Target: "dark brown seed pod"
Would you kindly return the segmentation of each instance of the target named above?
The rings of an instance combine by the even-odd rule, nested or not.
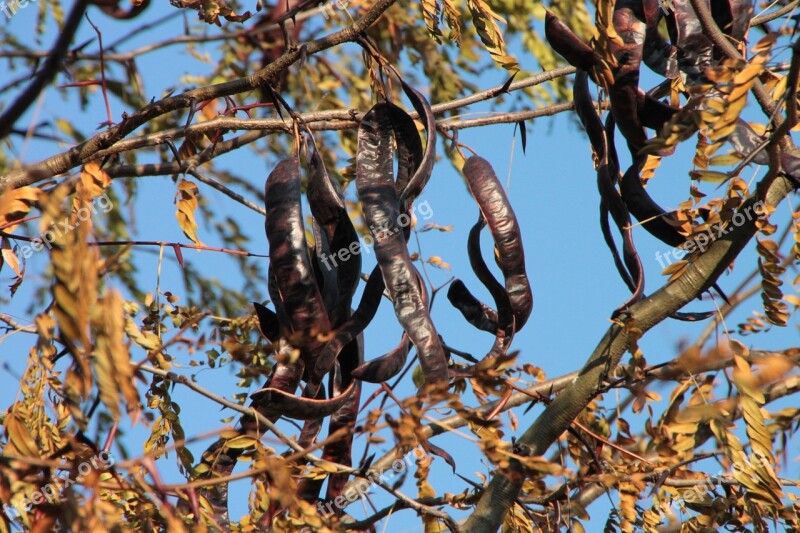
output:
[[[647,137],[639,115],[639,71],[642,59],[646,27],[641,10],[641,1],[621,0],[614,5],[613,26],[624,44],[618,44],[614,41],[611,42],[611,51],[619,65],[614,70],[614,81],[609,90],[611,110],[621,132],[627,141],[632,153],[637,153],[645,144]]]
[[[690,2],[674,2],[665,18],[667,28],[671,43],[677,48],[677,67],[685,76],[684,83],[687,87],[706,80],[705,73],[713,64],[713,53],[714,47],[712,41],[705,35],[701,24],[692,7]]]
[[[447,295],[448,299],[455,308],[458,309],[467,321],[476,328],[493,334],[496,333],[498,316],[495,310],[481,302],[475,297],[469,291],[461,280],[456,279],[450,285]]]
[[[467,182],[468,188],[478,204],[482,216],[488,225],[495,243],[495,258],[505,278],[505,291],[509,300],[514,319],[514,330],[519,331],[523,328],[531,312],[533,304],[533,297],[525,268],[525,259],[519,224],[502,186],[490,164],[478,156],[472,156],[466,162],[462,170]]]
[[[353,341],[368,325],[374,317],[381,302],[385,285],[379,269],[377,266],[373,271],[368,280],[358,307],[349,320],[337,329],[333,338],[326,344],[317,361],[317,374],[323,373],[327,369],[333,366],[343,348]],[[310,396],[310,392],[307,386],[307,395]]]
[[[573,90],[577,115],[584,125],[597,158],[597,182],[601,200],[601,225],[605,240],[612,252],[618,271],[633,293],[631,297],[617,312],[626,308],[642,298],[644,291],[644,275],[641,262],[633,242],[630,218],[627,208],[615,186],[615,177],[618,173],[618,165],[615,151],[608,141],[606,131],[594,107],[588,87],[588,75],[582,71],[577,73]],[[624,268],[613,240],[607,220],[609,213],[612,217],[623,238],[623,246]]]
[[[285,416],[289,418],[301,420],[311,420],[329,416],[341,408],[355,391],[356,384],[354,380],[343,393],[330,399],[315,399],[297,396],[272,387],[262,389],[253,393],[250,397],[259,405],[259,411],[268,416]]]
[[[420,117],[426,132],[426,141],[421,161],[415,166],[413,174],[407,184],[399,195],[400,206],[403,211],[407,211],[412,203],[422,192],[432,174],[436,151],[436,138],[435,119],[430,105],[426,98],[418,91],[407,84],[401,79],[402,88]],[[416,150],[416,143],[412,140],[411,144]],[[419,136],[415,133],[417,141]],[[398,184],[401,181],[398,176]]]
[[[280,324],[276,313],[259,303],[253,302],[259,322],[261,333],[272,343],[276,343],[280,336]]]
[[[391,136],[392,129],[386,104],[379,103],[365,115],[359,128],[356,179],[358,195],[363,207],[364,215],[374,240],[374,250],[386,287],[393,302],[397,319],[416,347],[427,384],[447,381],[447,361],[436,330],[430,318],[428,308],[424,304],[407,248],[400,221],[400,209],[393,178]]]
[[[593,49],[585,43],[554,15],[550,11],[546,11],[545,26],[545,35],[548,42],[558,54],[562,56],[568,63],[577,68],[589,72],[597,63],[597,56]]]
[[[363,334],[360,334],[346,346],[339,358],[339,362],[332,377],[332,387],[334,395],[341,395],[352,384],[355,388],[349,399],[332,415],[329,424],[329,434],[333,434],[341,428],[354,428],[357,419],[360,402],[361,384],[354,376],[354,370],[363,362],[364,354]],[[323,449],[323,459],[349,466],[352,464],[352,445],[355,432],[350,430],[344,437],[328,444]],[[328,480],[326,497],[329,501],[334,500],[341,495],[349,476],[348,474],[332,474]]]
[[[353,371],[353,376],[357,379],[371,383],[382,383],[391,379],[401,371],[406,362],[409,351],[412,345],[409,340],[408,335],[404,332],[399,345],[382,356],[371,360],[361,365]]]
[[[588,75],[578,72],[574,87],[574,97],[577,113],[587,132],[598,159],[598,187],[601,197],[601,226],[605,240],[612,253],[616,267],[626,284],[633,293],[630,299],[615,312],[618,313],[644,297],[644,274],[641,262],[633,242],[629,206],[615,186],[612,175],[618,175],[618,163],[613,143],[614,123],[613,117],[609,117],[606,127],[604,128],[597,114],[588,91]],[[621,260],[608,224],[609,213],[613,217],[618,228],[623,237],[623,250],[624,262]],[[673,318],[685,321],[701,320],[709,317],[709,313],[673,313]],[[641,186],[637,171],[636,178]]]
[[[327,308],[332,327],[337,327],[349,318],[353,295],[358,285],[362,262],[358,235],[348,215],[341,190],[337,181],[329,175],[318,152],[312,149],[308,163],[309,172],[307,194],[312,215],[320,227],[327,243],[327,252],[320,259],[319,268],[334,279],[336,296],[335,302]],[[341,253],[343,249],[348,253]]]
[[[309,257],[300,199],[301,185],[298,159],[292,158],[280,162],[269,176],[265,186],[265,208],[267,213],[265,225],[270,254],[270,262],[283,307],[291,327],[294,342],[300,341],[302,358],[311,368],[321,345],[317,335],[330,331],[330,325]]]

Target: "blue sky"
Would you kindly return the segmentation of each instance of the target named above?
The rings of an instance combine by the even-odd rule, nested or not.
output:
[[[509,196],[523,230],[527,267],[535,298],[533,314],[524,330],[516,335],[512,349],[519,351],[519,362],[540,366],[549,378],[579,369],[609,325],[608,317],[630,294],[617,274],[599,230],[598,197],[588,141],[570,114],[528,121],[527,150],[525,154],[511,124],[460,131],[459,139],[492,163],[500,179],[510,182]],[[421,256],[437,255],[452,266],[452,271],[425,266],[435,287],[456,276],[484,301],[491,300],[470,271],[466,248],[467,232],[476,219],[477,209],[459,175],[446,159],[441,158],[419,202],[427,202],[435,224],[455,226],[450,234],[431,231],[419,235]],[[132,205],[114,207],[135,213],[137,239],[188,242],[175,221],[173,199],[176,187],[169,177],[138,178],[139,195]],[[179,76],[202,73],[210,69],[177,46],[146,56],[139,63],[147,95],[159,98],[164,90],[178,83]],[[664,161],[647,188],[664,208],[674,208],[688,197],[692,146],[683,146],[676,155]],[[473,329],[451,307],[442,290],[431,312],[435,323],[448,344],[479,357],[491,347],[492,336]],[[669,319],[649,332],[640,343],[649,364],[667,361],[678,353],[681,342],[692,341],[707,323],[686,324]],[[0,340],[0,405],[7,406],[16,398],[17,383],[33,338],[22,333]],[[231,413],[177,385],[172,396],[182,407],[181,419],[188,437],[220,427],[220,420]],[[248,251],[267,254],[262,217],[202,184],[198,186],[210,209],[235,218],[253,241]],[[88,132],[106,117],[101,94],[94,92],[87,112],[80,113],[75,97],[65,99],[50,87],[41,101],[41,116],[63,115]],[[377,357],[397,345],[402,331],[386,301],[365,334],[367,358]],[[244,283],[234,261],[223,254],[183,250],[184,261],[235,288]],[[218,164],[248,178],[259,190],[272,167],[288,153],[261,160],[241,149],[218,158]],[[232,367],[210,371],[187,367],[191,355],[176,351],[176,371],[194,375],[199,383],[217,393],[227,395],[237,392]],[[639,227],[633,232],[646,272],[648,294],[666,282],[655,255],[670,250]],[[433,441],[454,455],[459,473],[477,481],[475,472],[488,473],[475,447],[454,436],[442,436]],[[759,349],[785,348],[797,343],[798,318],[794,317],[788,327],[740,340]],[[34,42],[35,8],[32,4],[7,21],[0,13],[0,24],[24,42]],[[737,258],[735,270],[721,277],[719,284],[730,293],[757,264],[753,245]],[[167,249],[160,275],[160,288],[182,297],[184,290],[180,267]],[[143,290],[156,291],[158,272],[157,253],[137,253],[137,277]],[[460,492],[465,486],[440,459],[435,461],[430,480],[437,492]],[[25,323],[33,285],[29,279],[2,311]],[[138,456],[149,429],[125,419],[121,426],[128,453]],[[130,41],[121,51],[182,32],[181,17],[155,31],[145,32]],[[115,22],[93,8],[88,11],[108,42],[132,27]],[[19,152],[22,160],[30,164],[56,152],[52,144],[34,142]],[[407,510],[390,518],[391,531],[415,531],[420,520]],[[231,511],[235,519],[247,512],[244,498],[250,482],[234,483]],[[758,295],[726,320],[730,330],[760,308]],[[476,80],[482,89],[503,83],[506,74],[492,67]],[[181,481],[173,456],[158,463],[165,482]],[[34,254],[28,265],[29,275],[41,275],[48,261],[46,253]],[[533,72],[539,70],[536,60],[511,44],[523,69]],[[172,8],[154,4],[134,24],[154,19]],[[208,246],[223,246],[200,220],[199,237]],[[526,415],[517,410],[522,430],[541,412],[537,406]],[[134,111],[112,97],[113,117]],[[53,30],[42,35],[38,48],[48,48],[57,35]],[[624,416],[634,428],[643,426],[645,413]],[[76,43],[94,37],[89,24],[83,24]],[[692,303],[686,310],[713,310],[711,301]],[[414,392],[409,378],[397,390],[401,398]],[[608,505],[604,499],[593,516],[604,521]],[[784,202],[773,220],[786,221],[789,208]],[[10,284],[11,274],[7,267],[0,272],[0,285]],[[365,253],[363,270],[368,273],[374,264],[374,256]],[[190,446],[197,459],[210,441]],[[484,231],[483,249],[488,260],[492,243]],[[700,185],[709,196],[720,194],[715,185]],[[402,490],[414,496],[413,477],[409,477]],[[32,109],[17,125],[25,128],[34,117]],[[464,111],[470,113],[490,109],[485,102]],[[376,505],[380,507],[388,501],[378,488]],[[782,476],[799,475],[796,463]],[[615,394],[608,394],[605,405],[614,408]],[[356,198],[353,186],[345,190],[349,199]],[[266,259],[250,258],[261,265],[266,273]],[[346,53],[360,53],[356,46],[347,46]],[[364,399],[376,388],[365,385]],[[669,385],[656,390],[668,397]],[[133,356],[137,361],[143,354],[135,347]],[[20,150],[19,136],[14,138],[15,149]],[[356,504],[348,509],[361,516]],[[747,169],[745,179],[757,174]],[[298,112],[311,110],[297,104]],[[414,237],[409,246],[418,251]],[[445,144],[439,139],[439,155]]]

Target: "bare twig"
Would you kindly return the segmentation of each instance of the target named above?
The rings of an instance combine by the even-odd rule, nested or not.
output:
[[[88,4],[87,0],[76,0],[60,33],[42,68],[38,71],[31,82],[12,104],[8,106],[0,116],[0,139],[5,138],[11,131],[15,123],[35,100],[48,83],[52,81],[58,71],[59,64],[67,53],[69,45],[77,30]]]

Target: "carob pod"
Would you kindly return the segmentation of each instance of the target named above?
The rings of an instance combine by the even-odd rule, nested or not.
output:
[[[398,171],[395,183],[395,191],[399,199],[400,206],[408,218],[409,223],[402,226],[403,237],[407,241],[410,234],[410,209],[413,202],[419,195],[430,178],[435,160],[435,120],[429,103],[420,92],[412,88],[401,79],[402,88],[420,117],[426,132],[426,137],[424,149],[414,121],[403,109],[390,103],[386,103],[386,110],[389,116],[395,138],[398,163]],[[401,371],[406,361],[411,344],[408,334],[404,332],[400,342],[397,347],[384,355],[366,362],[354,370],[354,376],[364,381],[375,383],[380,383],[392,378]],[[414,268],[426,309],[428,305],[427,289],[418,271]]]
[[[311,380],[317,357],[325,345],[320,336],[328,333],[331,329],[328,316],[308,251],[301,202],[301,183],[299,162],[295,157],[281,161],[268,177],[265,186],[266,233],[269,244],[270,258],[271,294],[279,296],[282,309],[287,323],[287,338],[300,349],[301,359]],[[270,398],[268,391],[274,388],[277,396],[291,394],[295,387],[290,390],[275,387],[272,381],[253,398]],[[264,405],[266,416],[281,416],[273,408]]]
[[[296,340],[294,334],[310,330],[308,316],[314,314],[315,303],[324,316],[319,317],[323,326],[327,325],[327,315],[323,306],[309,258],[304,232],[300,202],[300,185],[298,164],[296,159],[281,161],[268,178],[265,187],[265,206],[267,213],[265,228],[270,245],[270,264],[268,278],[268,288],[276,310],[275,317],[262,307],[256,307],[262,331],[271,341],[290,336]],[[227,448],[225,439],[219,439],[204,452],[201,462],[209,468],[203,477],[225,476],[230,474],[243,450],[238,448]],[[290,364],[277,363],[265,387],[281,394],[292,395],[300,382],[305,365],[301,358]],[[200,491],[210,502],[219,520],[227,522],[228,484],[222,483]],[[244,414],[239,421],[239,428],[242,433],[257,433],[260,429],[255,418]],[[306,357],[309,358],[316,346],[301,338]],[[281,413],[267,413],[269,419],[277,420]],[[273,318],[276,318],[279,326],[276,333]],[[253,405],[257,409],[262,407],[257,400]],[[313,295],[305,302],[306,294]],[[284,235],[280,240],[276,235]]]
[[[372,383],[382,383],[396,376],[402,369],[406,362],[411,345],[408,334],[404,331],[400,342],[396,348],[381,356],[364,363],[353,371],[353,375],[358,379]],[[430,305],[426,286],[423,279],[418,270],[414,266],[414,271],[423,300],[423,304],[426,308]]]
[[[347,389],[340,394],[328,399],[321,399],[302,397],[272,387],[262,389],[253,393],[250,397],[259,404],[259,411],[271,416],[285,416],[289,418],[301,420],[308,420],[327,417],[337,411],[347,400],[355,390],[355,381]]]
[[[368,280],[358,307],[351,317],[338,329],[322,351],[316,365],[321,369],[331,367],[337,359],[345,346],[353,342],[357,337],[368,325],[374,317],[380,304],[385,286],[379,267],[375,267]]]
[[[329,332],[331,328],[326,310],[315,277],[306,241],[301,202],[301,184],[299,162],[295,157],[280,162],[269,176],[265,186],[265,207],[267,214],[265,224],[270,254],[270,261],[277,289],[291,329],[292,341],[299,344],[302,357],[307,366],[313,367],[317,354],[323,345],[318,336]]]
[[[332,256],[331,248],[328,237],[320,226],[316,219],[312,218],[312,231],[314,238],[314,243],[312,257],[312,266],[314,270],[315,278],[322,297],[324,307],[328,313],[331,324],[334,325],[334,320],[330,315],[335,308],[339,295],[339,286],[337,282],[337,268],[331,267],[330,263]],[[336,254],[337,250],[335,248],[332,254]]]
[[[455,279],[449,286],[447,294],[447,298],[455,308],[459,310],[466,320],[477,329],[491,333],[496,333],[498,316],[497,311],[488,306],[480,301],[469,291],[461,280]]]
[[[509,300],[514,320],[514,331],[520,331],[524,326],[531,312],[533,304],[533,297],[525,266],[525,259],[520,227],[503,187],[488,161],[478,156],[472,156],[466,162],[462,170],[470,192],[478,204],[482,218],[488,226],[495,244],[495,259],[503,274],[505,291]]]
[[[473,226],[470,231],[468,241],[468,252],[471,266],[479,280],[487,289],[493,297],[497,310],[497,319],[495,335],[495,340],[491,349],[481,361],[466,368],[455,369],[450,372],[453,377],[459,378],[472,376],[477,368],[485,366],[488,361],[505,355],[513,339],[515,331],[515,320],[508,292],[497,280],[486,265],[481,252],[480,239],[480,233],[486,224],[483,214],[479,213],[478,221]]]
[[[576,75],[573,91],[576,112],[586,131],[597,158],[597,183],[601,198],[601,221],[611,215],[623,238],[623,253],[625,270],[622,267],[623,263],[619,256],[607,223],[601,223],[604,233],[604,237],[611,250],[621,276],[634,294],[614,314],[618,313],[642,298],[644,293],[644,274],[641,261],[633,243],[630,215],[615,186],[615,178],[618,174],[618,164],[615,151],[609,147],[605,129],[594,107],[588,87],[588,75],[580,70]]]
[[[394,377],[401,371],[407,360],[408,353],[412,345],[409,340],[408,334],[404,332],[399,345],[382,356],[364,363],[353,371],[353,376],[357,379],[371,383],[382,383]]]
[[[713,65],[713,43],[705,34],[698,18],[689,0],[672,0],[671,8],[665,16],[667,28],[670,40],[677,50],[677,64],[686,87],[707,81],[705,71]]]
[[[325,168],[320,155],[316,150],[312,150],[308,162],[309,175],[308,179],[307,196],[313,217],[326,237],[330,251],[326,259],[322,261],[322,268],[335,272],[338,297],[332,309],[328,310],[332,326],[337,327],[349,317],[353,296],[358,286],[362,263],[358,235],[348,215],[343,194],[336,180],[330,176]],[[339,254],[340,250],[349,250],[347,260],[342,260]],[[360,253],[352,253],[352,249],[357,249]]]
[[[579,72],[574,85],[574,96],[576,111],[586,130],[598,160],[598,186],[601,196],[601,226],[606,241],[614,257],[615,264],[621,276],[633,293],[631,298],[614,313],[617,314],[644,297],[644,271],[632,238],[631,222],[628,206],[615,186],[612,176],[619,174],[616,152],[613,142],[614,124],[613,118],[609,117],[608,123],[604,128],[592,103],[588,88],[588,78],[586,74]],[[607,222],[607,217],[610,212],[623,238],[624,267],[617,250]],[[683,313],[677,312],[670,316],[676,319],[687,321],[701,320],[709,317],[710,313]]]
[[[447,360],[437,332],[424,303],[400,224],[400,209],[393,176],[393,162],[391,140],[392,128],[387,104],[379,102],[363,118],[359,128],[356,177],[358,195],[363,207],[364,215],[374,239],[374,250],[386,287],[393,302],[396,316],[417,350],[426,383],[443,383],[448,379]],[[409,187],[416,181],[412,178]]]
[[[588,73],[599,63],[599,57],[595,51],[588,45],[581,40],[578,36],[552,13],[546,10],[545,25],[545,36],[548,42],[557,53],[566,59],[569,64]]]
[[[609,98],[611,105],[611,111],[619,127],[620,131],[627,140],[632,153],[636,153],[643,147],[647,137],[639,116],[638,100],[640,71],[646,27],[641,1],[633,0],[618,0],[614,6],[613,21],[614,28],[624,44],[620,45],[613,40],[610,47],[618,65],[613,71],[614,81],[609,90]]]
[[[436,136],[435,121],[431,106],[421,93],[408,85],[401,79],[402,88],[420,117],[426,132],[426,142],[420,163],[416,166],[413,174],[407,184],[399,195],[399,203],[401,210],[407,213],[413,201],[419,196],[431,177],[436,155]],[[409,141],[416,150],[415,137],[418,141],[420,137],[416,134]]]

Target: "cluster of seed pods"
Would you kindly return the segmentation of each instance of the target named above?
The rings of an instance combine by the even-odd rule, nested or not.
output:
[[[280,356],[264,388],[252,395],[253,407],[272,421],[285,417],[305,421],[297,444],[306,447],[313,444],[328,417],[330,433],[355,424],[360,403],[360,382],[382,383],[397,375],[406,364],[410,348],[414,346],[427,388],[445,389],[452,377],[469,377],[471,369],[451,369],[450,355],[430,316],[427,289],[408,249],[412,205],[431,177],[436,154],[436,128],[432,111],[424,96],[401,80],[402,86],[426,131],[424,144],[410,114],[390,101],[376,104],[360,121],[356,162],[356,187],[366,225],[370,228],[377,264],[369,275],[356,309],[351,309],[362,271],[359,235],[350,219],[338,181],[327,172],[319,154],[312,148],[307,159],[307,198],[312,217],[313,247],[307,242],[301,200],[301,166],[297,157],[281,161],[270,174],[265,185],[266,232],[270,258],[268,287],[274,310],[255,304],[261,330]],[[473,326],[497,335],[485,358],[504,356],[516,331],[523,327],[531,313],[533,298],[526,273],[520,227],[500,182],[488,162],[473,155],[462,168],[469,190],[479,207],[479,220],[470,233],[468,248],[472,268],[495,300],[496,310],[480,303],[458,279],[451,285],[448,298]],[[396,317],[404,332],[398,346],[383,356],[364,361],[363,333],[374,317],[385,294],[393,304]],[[230,474],[240,451],[226,447],[222,439],[205,452],[203,459],[216,476]],[[479,233],[487,224],[496,243],[495,257],[505,280],[503,285],[496,280],[481,257]],[[322,457],[340,464],[351,465],[352,433],[325,446]],[[227,518],[227,488],[218,484],[204,493],[219,517]],[[347,480],[346,475],[334,474],[329,479],[324,499],[331,500],[340,495]],[[320,497],[322,481],[305,481],[300,484],[299,495],[310,502]],[[240,422],[242,432],[257,432],[256,420],[246,415]],[[268,525],[278,508],[266,513],[261,525]]]
[[[597,158],[598,186],[601,198],[601,228],[619,273],[632,292],[632,297],[618,311],[623,310],[644,296],[644,273],[631,236],[630,215],[636,218],[649,233],[670,246],[681,246],[687,238],[678,231],[678,225],[670,222],[672,214],[667,212],[651,197],[642,184],[640,172],[647,158],[641,151],[648,139],[645,128],[659,131],[680,110],[655,98],[678,75],[686,88],[706,82],[705,73],[722,55],[704,34],[699,20],[688,0],[674,0],[668,4],[659,0],[618,0],[614,5],[612,24],[622,43],[612,42],[610,48],[616,64],[611,70],[612,80],[607,87],[611,111],[603,125],[593,104],[588,85],[589,77],[603,85],[598,73],[605,65],[599,54],[579,38],[551,12],[546,14],[545,33],[552,48],[578,69],[574,86],[575,107]],[[740,41],[746,33],[753,10],[752,0],[731,0],[714,3],[713,17],[725,34]],[[739,151],[758,144],[754,131],[741,119],[730,140]],[[668,78],[665,82],[646,94],[639,87],[640,69],[642,61],[654,72]],[[615,127],[619,129],[629,148],[632,164],[622,173],[614,142]],[[623,253],[621,258],[610,229],[609,213],[623,237]],[[691,321],[705,319],[714,313],[677,313],[672,317]],[[671,40],[666,42],[657,29],[663,17]],[[721,297],[726,297],[714,284]]]

